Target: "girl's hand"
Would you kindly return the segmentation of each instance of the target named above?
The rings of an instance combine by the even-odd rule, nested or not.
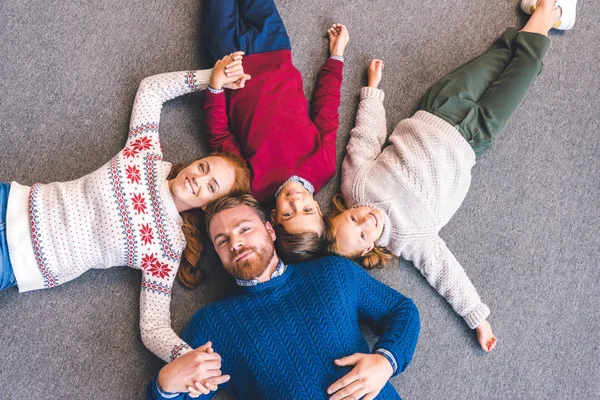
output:
[[[382,76],[382,72],[384,68],[384,64],[383,60],[375,59],[371,61],[371,62],[368,68],[368,87],[377,88],[381,80]]]
[[[497,339],[492,331],[491,326],[487,320],[484,320],[476,327],[477,339],[481,347],[484,351],[488,352],[492,351],[495,347],[497,343]]]
[[[346,26],[342,24],[336,23],[331,26],[328,30],[329,44],[330,56],[343,56],[346,46],[349,41],[349,34]]]
[[[249,79],[249,75],[244,74],[242,60],[244,52],[238,51],[224,57],[216,62],[209,82],[210,86],[215,89],[221,89],[224,87],[229,87],[234,83],[239,81],[244,77],[244,82]],[[238,87],[230,87],[232,88],[240,88]]]

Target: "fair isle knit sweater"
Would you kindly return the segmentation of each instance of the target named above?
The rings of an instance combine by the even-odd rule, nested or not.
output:
[[[489,316],[490,310],[481,300],[475,288],[465,272],[438,234],[441,228],[446,225],[464,200],[471,182],[471,170],[475,163],[475,154],[467,142],[454,127],[436,116],[421,110],[411,117],[400,122],[389,137],[389,144],[384,145],[387,136],[385,111],[383,106],[384,92],[378,89],[365,87],[361,91],[361,100],[356,119],[356,126],[352,131],[342,169],[342,193],[349,207],[370,206],[381,210],[386,215],[383,232],[376,244],[387,248],[396,255],[414,263],[427,280],[449,303],[472,329]]]
[[[352,370],[353,366],[339,367],[334,364],[335,359],[357,353],[372,353],[359,327],[359,323],[368,324],[378,339],[372,350],[385,349],[393,355],[398,364],[394,377],[404,371],[413,357],[420,329],[420,321],[418,311],[413,301],[375,279],[352,261],[341,257],[326,257],[287,267],[282,275],[253,286],[238,287],[237,293],[201,309],[193,317],[181,336],[195,349],[210,340],[216,353],[222,357],[222,372],[231,376],[230,380],[220,387],[235,399],[253,400],[306,399],[328,399],[327,388]],[[169,395],[159,391],[156,378],[147,386],[147,399],[190,399],[185,393]],[[380,400],[401,398],[388,381],[377,396]],[[201,400],[214,396],[212,392]]]
[[[173,332],[170,323],[171,291],[186,243],[182,228],[183,221],[177,211],[166,180],[172,165],[164,161],[158,132],[161,110],[164,102],[187,93],[206,89],[212,70],[167,73],[148,77],[141,82],[135,98],[127,141],[124,149],[98,170],[74,181],[43,184],[36,183],[31,188],[12,182],[7,211],[7,235],[10,257],[20,292],[52,287],[72,280],[91,268],[106,268],[125,265],[142,270],[140,302],[140,324],[142,340],[147,347],[163,360],[168,361],[188,351],[190,347]]]

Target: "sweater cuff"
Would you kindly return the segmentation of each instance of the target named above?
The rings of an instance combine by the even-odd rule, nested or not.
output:
[[[480,303],[476,308],[464,317],[463,317],[469,328],[474,329],[483,321],[490,315],[490,310],[486,304]]]
[[[383,101],[385,97],[385,93],[381,90],[377,88],[367,87],[363,87],[361,90],[361,100],[370,98],[378,100],[382,102],[384,102]]]

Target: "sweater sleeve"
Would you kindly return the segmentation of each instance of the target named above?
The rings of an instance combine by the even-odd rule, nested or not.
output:
[[[337,132],[339,125],[339,116],[338,111],[340,104],[340,95],[342,80],[342,73],[344,62],[330,58],[325,63],[319,74],[317,85],[313,95],[311,113],[311,118],[319,131],[321,136],[321,142],[324,151],[328,152],[335,165],[336,151]]]
[[[164,263],[157,259],[153,259],[143,271],[140,295],[140,329],[142,341],[146,347],[164,361],[168,362],[190,351],[191,347],[176,334],[171,327],[170,311],[171,293],[178,266]]]
[[[356,125],[351,132],[349,141],[346,148],[346,154],[342,166],[342,186],[351,185],[358,171],[366,162],[375,160],[381,152],[387,133],[386,116],[383,101],[385,96],[383,91],[375,88],[363,87],[361,90],[361,99],[356,118]]]
[[[358,287],[359,315],[359,321],[368,324],[375,335],[380,336],[372,351],[384,350],[392,354],[397,364],[397,368],[393,376],[398,375],[406,369],[411,360],[414,353],[420,329],[420,320],[418,311],[412,300],[408,298],[374,278],[357,265],[352,266]]]
[[[136,153],[144,150],[148,150],[158,154],[162,157],[162,152],[158,132],[161,112],[163,104],[167,101],[191,92],[205,90],[208,85],[212,69],[207,70],[184,71],[165,73],[151,76],[143,79],[138,88],[134,102],[130,122],[130,126],[126,148]]]
[[[230,130],[226,102],[226,97],[224,92],[217,94],[211,92],[207,92],[204,105],[205,121],[205,132],[208,144],[212,150],[220,152],[230,152],[243,158],[240,146],[237,139]]]
[[[472,330],[490,315],[490,311],[487,305],[482,302],[474,286],[464,270],[441,238],[436,236],[404,241],[401,254],[403,258],[412,261],[429,283],[439,294],[443,296],[452,307],[465,321]]]

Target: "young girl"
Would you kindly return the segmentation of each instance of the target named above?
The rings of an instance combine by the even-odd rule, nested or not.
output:
[[[378,87],[384,65],[382,60],[372,60],[368,70],[368,87],[363,88],[355,127],[352,131],[342,169],[342,197],[334,198],[335,213],[327,218],[328,251],[360,260],[366,268],[379,267],[397,256],[411,260],[431,284],[477,334],[479,344],[487,352],[495,348],[496,339],[487,320],[490,310],[481,300],[473,285],[438,233],[460,206],[468,190],[475,158],[485,152],[506,125],[541,69],[543,57],[549,45],[547,34],[550,28],[571,29],[575,18],[575,1],[539,0],[530,19],[521,31],[507,29],[488,51],[439,80],[424,98],[417,113],[399,123],[389,138],[389,144],[385,146],[386,124],[383,102],[384,94]],[[531,13],[531,0],[523,0],[522,9]]]
[[[245,52],[244,68],[252,77],[243,90],[225,94],[217,80],[211,79],[204,107],[206,131],[209,146],[217,151],[227,151],[243,157],[248,163],[253,173],[251,185],[252,193],[257,200],[272,204],[274,194],[276,198],[276,209],[273,213],[273,221],[277,234],[278,253],[288,262],[294,262],[320,254],[324,247],[324,228],[321,211],[313,196],[336,172],[336,137],[344,52],[349,39],[347,29],[342,24],[335,24],[328,30],[330,57],[321,69],[313,98],[310,119],[301,76],[292,63],[290,41],[273,0],[206,0],[204,12],[204,32],[207,49],[216,60],[238,49]]]
[[[190,349],[175,333],[170,326],[170,304],[173,282],[177,274],[185,285],[192,286],[198,283],[195,271],[202,247],[196,236],[195,211],[225,194],[249,192],[249,171],[242,159],[227,153],[217,153],[195,161],[175,174],[171,163],[164,162],[158,132],[161,109],[164,102],[190,92],[206,89],[212,70],[200,70],[157,75],[146,78],[140,84],[134,103],[127,142],[124,149],[101,168],[75,181],[24,186],[14,182],[0,185],[0,290],[17,284],[20,292],[52,287],[72,280],[91,268],[106,268],[123,265],[142,270],[140,305],[140,324],[142,340],[148,349],[167,362]],[[224,81],[232,88],[237,88],[242,74],[241,52],[224,57],[216,66],[221,72],[228,63],[235,72]]]

